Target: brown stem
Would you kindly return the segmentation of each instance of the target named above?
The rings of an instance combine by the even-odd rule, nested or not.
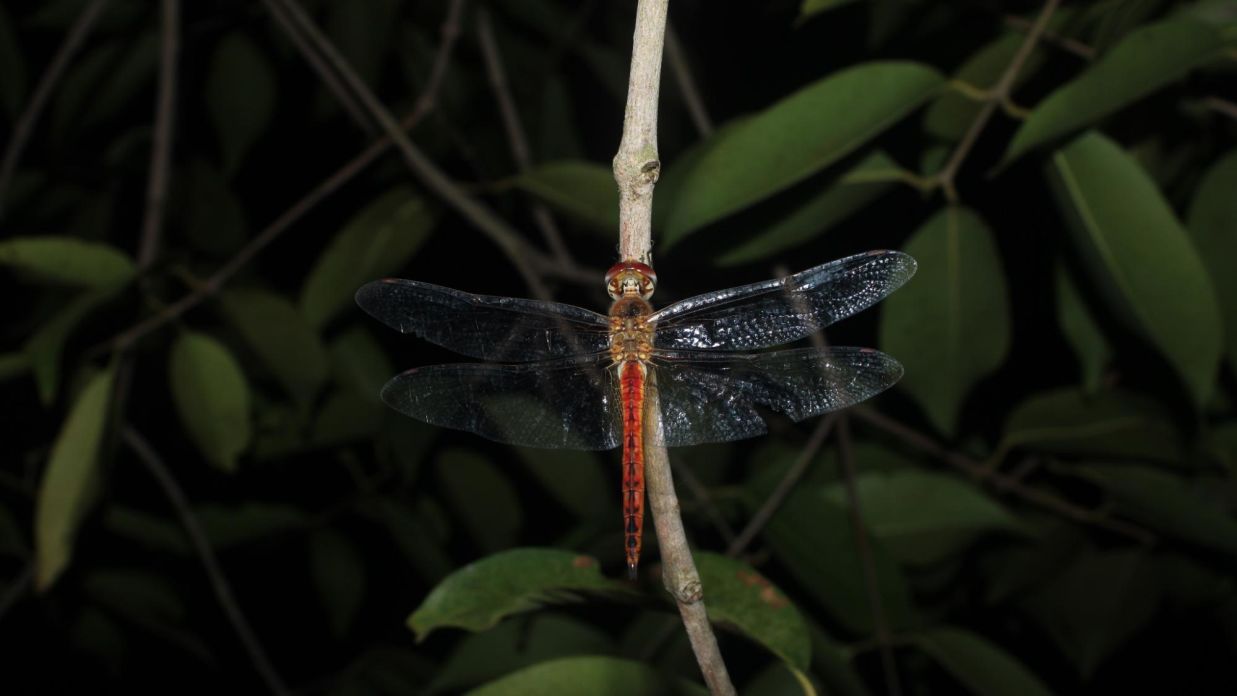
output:
[[[158,252],[166,204],[175,117],[176,86],[179,46],[180,0],[162,0],[161,52],[159,79],[146,198],[146,205],[137,259],[138,268],[147,270]]]

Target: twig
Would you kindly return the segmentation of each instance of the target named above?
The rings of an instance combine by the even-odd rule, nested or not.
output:
[[[537,264],[533,257],[539,254],[513,229],[487,206],[474,199],[449,178],[427,157],[413,145],[394,118],[359,77],[344,58],[312,21],[295,0],[263,0],[278,21],[283,22],[275,6],[280,6],[287,11],[291,26],[284,26],[286,31],[302,30],[314,48],[321,53],[358,97],[368,114],[394,142],[410,169],[423,185],[436,193],[458,212],[468,219],[506,254],[535,295],[543,298],[548,297],[548,292],[538,274],[534,272]]]
[[[714,503],[707,488],[688,466],[681,466],[678,471],[679,478],[689,489],[711,524],[728,544],[733,544],[736,537],[733,529]]]
[[[1090,61],[1095,57],[1095,49],[1088,45],[1069,37],[1063,36],[1050,30],[1044,29],[1042,39],[1047,43],[1055,45],[1080,58]],[[1033,27],[1033,23],[1025,18],[1014,15],[1005,15],[1002,19],[1006,25],[1017,30],[1026,31]]]
[[[10,610],[31,587],[35,571],[35,564],[32,560],[26,564],[16,577],[10,581],[4,593],[0,597],[0,620]]]
[[[958,196],[954,180],[959,169],[997,108],[1009,98],[1019,73],[1035,46],[1061,0],[1046,0],[1044,6],[1012,60],[991,92],[987,101],[976,116],[969,128],[957,145],[946,165],[933,179],[943,189],[948,200],[952,203],[957,203]]]
[[[199,522],[192,512],[185,494],[169,470],[147,441],[133,427],[124,427],[122,437],[155,479],[174,508],[192,544],[200,557],[215,595],[255,667],[272,693],[282,696],[289,692],[282,679],[272,666],[264,650],[239,606],[211,548],[208,539]]]
[[[1203,105],[1215,111],[1232,119],[1237,120],[1237,104],[1213,95],[1206,97],[1202,100]]]
[[[1078,506],[1056,496],[1025,484],[1017,478],[1003,474],[965,456],[946,449],[928,437],[873,410],[861,407],[850,411],[857,417],[907,444],[949,464],[979,482],[988,484],[1000,492],[1007,492],[1070,519],[1116,533],[1146,545],[1153,545],[1157,540],[1156,535],[1136,525],[1112,518],[1100,512]]]
[[[93,28],[108,0],[93,0],[81,12],[70,28],[67,36],[38,83],[27,106],[17,121],[0,166],[0,219],[4,212],[3,202],[20,157],[49,98],[58,84],[64,71]]]
[[[483,8],[477,11],[477,33],[491,87],[499,106],[505,131],[518,169],[522,172],[528,171],[533,165],[525,131],[510,91],[497,43],[494,36],[489,12]],[[552,254],[558,259],[568,261],[570,257],[554,219],[544,204],[535,201],[532,210],[534,219],[541,231]]]
[[[872,615],[887,692],[892,696],[901,696],[900,680],[893,657],[891,635],[879,586],[879,580],[873,555],[863,518],[856,482],[857,478],[848,421],[844,415],[840,420],[837,433],[837,443],[840,466],[848,503],[848,511],[864,576],[865,586]]]
[[[783,476],[777,485],[738,536],[727,548],[726,554],[730,556],[740,556],[763,529],[795,487],[820,449],[837,419],[837,413],[830,413],[819,421],[795,461]]]
[[[712,133],[714,128],[692,74],[683,49],[673,26],[667,26],[666,38],[667,60],[691,119],[701,137],[706,137]]]
[[[161,50],[158,92],[147,186],[146,205],[137,259],[138,267],[143,270],[148,269],[158,252],[165,210],[174,128],[179,45],[180,0],[162,0]]]
[[[622,259],[649,263],[651,254],[652,195],[660,168],[657,146],[657,106],[668,0],[639,0],[637,5],[623,134],[613,165],[616,182],[620,193],[620,252]],[[723,660],[702,599],[703,590],[684,530],[667,452],[664,446],[652,444],[662,442],[660,418],[645,416],[645,473],[649,506],[652,513],[661,555],[664,585],[674,598],[704,679],[712,694],[732,695],[736,693]],[[645,414],[659,414],[654,372],[651,387],[646,392]]]

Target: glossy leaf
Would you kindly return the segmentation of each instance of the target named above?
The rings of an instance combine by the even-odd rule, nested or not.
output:
[[[29,339],[23,349],[33,373],[41,402],[46,405],[52,404],[60,387],[62,354],[66,343],[74,330],[90,313],[116,295],[117,289],[104,288],[82,293],[41,325]]]
[[[785,594],[759,573],[743,562],[716,553],[696,552],[695,561],[708,596],[707,611],[711,621],[732,626],[776,655],[792,668],[802,671],[807,670],[810,653],[810,641],[803,617]]]
[[[629,696],[635,694],[646,696],[671,696],[679,694],[704,694],[700,689],[673,685],[659,671],[644,663],[615,657],[589,656],[561,658],[531,666],[468,692],[466,696],[541,696],[545,694],[587,694],[599,696]]]
[[[317,531],[310,537],[309,550],[311,573],[323,606],[327,612],[332,633],[337,637],[345,636],[364,600],[366,585],[366,570],[363,560],[346,536],[329,528]]]
[[[1017,406],[1007,419],[994,459],[998,461],[1009,450],[1020,447],[1062,455],[1149,459],[1166,462],[1178,461],[1181,455],[1179,438],[1170,415],[1157,404],[1143,397],[1120,391],[1102,392],[1092,395],[1070,388],[1039,393],[1030,397]]]
[[[1064,265],[1058,265],[1055,276],[1056,286],[1056,308],[1058,322],[1081,367],[1083,390],[1088,393],[1096,393],[1100,388],[1104,370],[1112,359],[1112,349],[1074,283]]]
[[[1189,71],[1217,57],[1221,47],[1219,34],[1209,25],[1188,18],[1175,18],[1142,27],[1130,33],[1077,78],[1060,87],[1037,105],[1012,139],[1005,156],[1005,162],[1014,160],[1033,148],[1071,132],[1094,124],[1105,117],[1180,79]]]
[[[1003,363],[1010,347],[1010,318],[1004,274],[991,231],[972,210],[960,207],[950,207],[940,211],[914,233],[903,249],[917,260],[920,268],[915,279],[881,304],[880,348],[901,360],[906,371],[900,385],[914,397],[937,428],[949,435],[954,434],[961,405],[974,384]]]
[[[942,560],[963,550],[982,534],[994,532],[1020,532],[1020,525],[1013,516],[974,485],[952,476],[915,470],[908,470],[887,474],[863,474],[856,479],[856,488],[865,524],[890,552],[903,563],[928,564]],[[848,506],[848,497],[842,483],[827,487],[824,494],[839,507]]]
[[[912,111],[938,90],[943,80],[935,70],[920,64],[905,62],[872,62],[842,70],[804,88],[745,121],[741,126],[715,134],[681,186],[666,222],[662,244],[667,249],[701,227],[762,200],[839,160]]]
[[[1025,34],[1018,32],[1009,32],[990,42],[971,55],[954,73],[953,79],[980,90],[989,90],[995,87],[1025,39]],[[924,129],[933,136],[951,142],[960,140],[969,128],[983,107],[983,102],[971,96],[966,96],[954,88],[943,92],[924,113]],[[1019,70],[1014,87],[1034,74],[1043,61],[1042,52],[1034,51]]]
[[[531,610],[546,604],[569,603],[577,593],[592,591],[624,591],[625,584],[602,576],[596,559],[565,551],[546,549],[524,548],[498,553],[459,569],[438,584],[409,618],[408,624],[421,642],[436,628],[457,627],[478,632],[491,627],[507,616]]]
[[[543,164],[518,176],[513,182],[519,188],[537,197],[556,209],[569,215],[601,231],[612,232],[618,228],[618,192],[612,169],[601,165],[583,161],[560,161]]]
[[[1049,696],[1051,692],[1041,683],[1037,676],[1003,650],[976,634],[958,628],[939,628],[919,634],[914,639],[915,644],[949,672],[972,693],[981,696]]]
[[[293,304],[279,295],[256,289],[226,290],[220,297],[224,313],[246,341],[251,349],[283,385],[290,395],[302,403],[307,403],[313,399],[328,376],[329,358],[317,334],[309,328],[302,315]]]
[[[892,188],[903,174],[897,164],[881,151],[875,151],[816,196],[763,230],[756,232],[750,240],[726,251],[716,262],[720,267],[761,260],[808,241],[861,210]]]
[[[0,240],[0,265],[9,266],[30,280],[41,283],[99,289],[117,287],[129,281],[135,273],[134,263],[125,253],[105,244],[86,241],[71,237],[43,236],[39,237],[18,237]]]
[[[1212,390],[1221,348],[1220,312],[1206,270],[1186,233],[1152,181],[1124,151],[1105,137],[1093,132],[1080,137],[1053,156],[1051,169],[1055,193],[1086,267],[1107,302],[1134,329],[1143,333],[1170,363],[1199,405],[1204,402]]]
[[[427,238],[435,221],[435,216],[424,201],[407,186],[399,186],[385,193],[352,218],[322,253],[305,282],[300,297],[300,309],[312,327],[319,330],[338,313],[351,305],[354,294],[362,284],[400,270]]]
[[[225,36],[216,46],[208,71],[205,86],[205,98],[220,147],[223,171],[230,173],[235,171],[247,153],[268,128],[275,109],[278,87],[276,74],[262,50],[243,33],[235,32]]]
[[[1237,150],[1231,151],[1208,169],[1196,190],[1187,218],[1192,240],[1210,275],[1222,314],[1225,336],[1226,356],[1231,368],[1237,372],[1237,275],[1233,271],[1233,259],[1237,259],[1237,187]]]
[[[46,591],[69,565],[78,528],[97,497],[100,483],[99,455],[112,393],[113,373],[109,370],[93,377],[75,401],[58,434],[39,487],[35,504],[34,536],[36,553],[35,586],[40,591]]]
[[[211,337],[200,333],[186,332],[181,334],[173,345],[169,359],[169,383],[178,414],[188,433],[211,464],[225,471],[236,471],[238,455],[247,448],[251,438],[249,388],[240,367],[226,347]]]

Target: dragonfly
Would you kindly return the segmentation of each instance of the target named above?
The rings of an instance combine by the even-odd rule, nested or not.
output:
[[[636,578],[643,533],[645,447],[673,447],[740,440],[767,433],[766,413],[777,411],[795,422],[853,405],[888,389],[904,372],[895,358],[870,348],[806,347],[767,350],[800,340],[881,300],[906,282],[917,270],[913,257],[897,251],[870,251],[820,265],[790,276],[706,293],[654,310],[649,301],[658,280],[651,266],[632,260],[619,261],[604,277],[612,302],[608,315],[557,302],[473,294],[424,282],[390,278],[367,283],[356,294],[357,305],[386,325],[481,362],[418,366],[392,378],[381,390],[382,401],[401,413],[433,425],[470,432],[501,443],[538,448],[621,449],[624,552],[629,577]]]

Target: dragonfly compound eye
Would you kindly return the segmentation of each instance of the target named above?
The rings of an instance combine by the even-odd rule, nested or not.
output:
[[[647,264],[631,261],[625,261],[616,264],[606,273],[607,292],[614,299],[635,294],[647,300],[653,294],[656,282],[656,273]]]

